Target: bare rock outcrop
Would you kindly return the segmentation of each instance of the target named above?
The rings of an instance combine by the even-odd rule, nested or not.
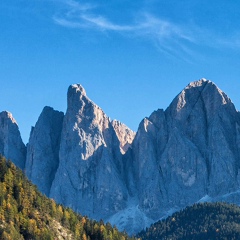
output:
[[[119,145],[120,144],[110,120],[103,111],[86,96],[86,92],[80,84],[74,84],[69,87],[68,92],[68,105],[66,114],[63,123],[59,156],[59,166],[50,192],[50,196],[59,202],[93,218],[98,219],[105,219],[111,215],[125,208],[128,195],[126,187],[124,183],[123,174],[123,169],[122,156],[120,152]]]
[[[50,107],[45,107],[42,112],[34,128],[32,128],[28,145],[27,146],[27,154],[25,170],[27,176],[33,183],[37,185],[40,191],[46,195],[49,196],[50,189],[56,173],[59,163],[59,156],[60,140],[62,128],[64,113],[57,111]]]
[[[131,145],[133,141],[136,134],[136,133],[129,128],[124,124],[119,121],[115,120],[114,119],[111,123],[115,131],[120,143],[120,150],[122,154],[125,154],[128,149]]]
[[[26,151],[26,147],[22,140],[16,120],[15,120],[10,112],[4,111],[0,113],[0,154],[11,160],[14,164],[23,170],[25,165]]]
[[[212,82],[202,78],[201,80],[191,83],[177,96],[165,111],[161,110],[155,111],[149,118],[145,118],[141,123],[132,146],[133,170],[133,178],[138,191],[139,205],[140,209],[150,218],[154,220],[170,212],[194,203],[207,195],[210,199],[231,199],[226,195],[239,190],[239,165],[240,159],[239,150],[239,115],[230,99]]]

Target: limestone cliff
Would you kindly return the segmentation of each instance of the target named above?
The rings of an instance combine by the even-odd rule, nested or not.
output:
[[[213,200],[229,193],[239,190],[239,163],[240,159],[239,152],[239,115],[230,99],[212,82],[204,79],[191,83],[175,98],[166,111],[160,110],[153,113],[149,118],[145,118],[140,125],[135,139],[133,143],[133,176],[138,190],[139,204],[142,211],[150,218],[156,219],[174,209],[183,207],[192,204],[207,195]]]
[[[27,146],[27,154],[25,170],[27,176],[33,183],[37,185],[40,191],[48,196],[50,191],[51,186],[54,179],[59,163],[59,156],[60,140],[63,120],[64,114],[49,107],[45,107],[42,112],[34,128],[32,128],[28,145]]]
[[[59,166],[50,192],[50,196],[59,202],[93,218],[98,219],[103,219],[125,208],[128,195],[126,187],[124,183],[123,174],[123,168],[122,157],[119,146],[120,144],[110,120],[103,111],[86,96],[86,92],[80,84],[74,84],[69,87],[68,92],[68,105],[66,114],[64,118],[59,155]]]
[[[26,147],[23,142],[21,137],[17,123],[10,112],[4,111],[0,113],[0,154],[13,161],[13,163],[23,170],[25,165],[26,151]]]
[[[117,136],[120,143],[120,150],[122,154],[125,154],[128,149],[131,145],[133,141],[136,134],[136,133],[129,128],[124,124],[119,121],[115,120],[114,119],[111,123],[115,131]]]

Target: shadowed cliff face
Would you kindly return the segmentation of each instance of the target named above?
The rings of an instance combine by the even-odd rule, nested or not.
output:
[[[189,84],[185,90],[177,97],[166,111],[172,121],[172,126],[177,126],[181,131],[197,148],[205,161],[205,163],[207,170],[207,184],[206,189],[208,194],[212,196],[223,194],[226,190],[231,191],[237,188],[237,177],[239,157],[237,143],[236,145],[238,119],[236,109],[231,101],[216,85],[209,81],[201,80],[200,81]],[[182,105],[182,108],[177,107]]]
[[[13,163],[23,170],[25,165],[26,151],[26,147],[23,142],[21,138],[17,123],[15,119],[13,117],[11,113],[4,111],[0,113],[0,154],[13,161]]]
[[[56,111],[49,107],[45,107],[42,112],[35,126],[32,130],[30,136],[29,142],[27,146],[27,154],[25,170],[27,176],[33,183],[37,185],[40,191],[49,197],[49,192],[57,170],[59,163],[59,156],[60,140],[62,128],[62,124],[64,115],[62,112]]]

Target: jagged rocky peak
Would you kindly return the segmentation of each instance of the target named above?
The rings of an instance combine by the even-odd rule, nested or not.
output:
[[[115,131],[120,143],[120,150],[122,154],[125,154],[127,150],[128,150],[132,143],[136,134],[136,133],[129,128],[124,124],[119,121],[115,120],[114,119],[111,123]]]
[[[84,88],[79,84],[72,84],[74,85],[70,85],[68,89],[67,96],[67,100],[68,108],[72,106],[73,108],[74,103],[78,102],[80,102],[78,101],[82,99],[82,97],[86,97],[86,92]]]
[[[59,156],[59,166],[52,185],[50,193],[50,197],[65,205],[70,206],[74,209],[80,212],[96,219],[104,219],[121,210],[126,206],[127,190],[123,180],[123,168],[122,157],[119,147],[119,141],[108,116],[94,103],[86,96],[86,92],[80,84],[74,84],[69,87],[68,92],[68,105],[66,113],[64,117]]]
[[[42,111],[34,128],[32,128],[29,141],[27,148],[27,154],[25,170],[26,174],[31,181],[38,186],[40,191],[48,196],[52,182],[59,164],[59,157],[60,139],[64,114],[65,113],[57,111],[50,107],[44,107],[43,111]]]
[[[213,85],[213,82],[204,78],[202,78],[196,81],[194,81],[188,84],[188,86],[184,89],[187,89],[193,87],[203,87],[206,85],[204,84],[212,83]]]
[[[181,207],[192,204],[207,195],[213,198],[239,190],[238,176],[240,159],[239,150],[239,115],[231,101],[224,92],[219,89],[213,82],[205,79],[201,79],[188,85],[183,90],[173,101],[168,108],[164,111],[160,109],[154,112],[140,123],[138,131],[132,145],[132,159],[133,167],[129,167],[133,173],[129,178],[129,186],[138,188],[139,209],[143,211],[148,217],[154,220],[158,218],[176,206]],[[135,186],[130,182],[136,182]]]
[[[171,118],[175,118],[179,120],[184,122],[189,115],[193,109],[202,109],[207,116],[214,116],[212,115],[220,110],[220,109],[227,108],[231,111],[235,112],[236,110],[229,97],[211,81],[204,78],[197,81],[192,82],[178,94],[179,95],[175,98],[167,109],[166,112],[171,115]],[[226,106],[223,105],[228,105]]]
[[[85,89],[79,84],[73,84],[68,88],[67,99],[68,106],[66,115],[67,115],[71,116],[69,120],[70,121],[74,121],[74,128],[77,129],[78,127],[77,125],[81,123],[81,125],[85,125],[86,129],[88,132],[93,130],[94,129],[99,129],[99,131],[104,132],[104,130],[109,129],[109,125],[110,121],[109,117],[103,112],[103,110],[87,97]],[[71,114],[69,115],[68,113],[70,113],[71,111]],[[88,127],[90,129],[87,129],[87,125]]]
[[[194,87],[199,87],[199,91],[206,95],[207,92],[211,98],[212,97],[215,101],[220,100],[220,104],[221,102],[223,104],[232,103],[229,97],[220,89],[218,87],[216,84],[209,80],[207,80],[204,78],[203,78],[199,80],[191,83],[186,87],[186,89],[190,89]]]
[[[2,111],[0,114],[1,119],[6,119],[11,121],[12,123],[17,124],[17,123],[12,114],[13,113],[11,113],[7,111]]]
[[[166,114],[168,121],[170,135],[173,132],[172,129],[178,129],[178,134],[181,138],[185,138],[185,143],[189,142],[188,146],[193,145],[196,149],[194,152],[203,157],[202,162],[205,162],[207,184],[205,187],[207,195],[216,196],[222,194],[237,188],[236,179],[237,167],[239,164],[239,157],[236,145],[237,129],[236,131],[237,119],[237,113],[233,104],[226,94],[221,90],[211,81],[204,79],[199,79],[201,80],[190,83],[173,101],[167,109]],[[189,153],[186,157],[190,163],[193,160]],[[173,150],[173,145],[169,147]]]
[[[7,158],[12,160],[16,165],[22,169],[24,169],[25,163],[26,151],[26,147],[23,142],[21,137],[17,123],[10,112],[4,111],[0,113],[0,154],[1,154]]]
[[[149,119],[156,127],[160,129],[161,128],[165,127],[163,126],[165,121],[165,114],[163,109],[159,109],[155,111],[150,115]]]
[[[71,90],[72,88],[73,89],[77,92],[80,92],[81,94],[86,96],[86,92],[82,85],[80,84],[72,84],[70,87]],[[70,90],[69,91],[70,94]]]
[[[72,96],[82,96],[80,95],[86,96],[86,92],[84,88],[83,88],[81,84],[73,84],[69,86],[68,91],[68,100],[70,100]]]

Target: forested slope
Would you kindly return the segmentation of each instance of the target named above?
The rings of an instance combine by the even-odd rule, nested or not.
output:
[[[240,207],[232,204],[222,203],[202,203],[198,204],[194,204],[194,205],[174,214],[166,219],[158,222],[154,224],[149,228],[145,231],[142,231],[138,236],[144,240],[165,239],[185,239],[183,240],[194,239],[194,240],[201,239],[240,239]]]
[[[11,162],[0,156],[0,240],[9,239],[19,240],[22,239],[42,239],[46,240],[55,239],[82,239],[87,240],[94,239],[98,240],[105,239],[121,240],[130,239],[126,234],[120,232],[109,224],[104,224],[102,221],[98,222],[94,221],[75,213],[70,209],[57,204],[52,200],[42,195],[37,189],[35,185],[31,184],[20,170]]]

